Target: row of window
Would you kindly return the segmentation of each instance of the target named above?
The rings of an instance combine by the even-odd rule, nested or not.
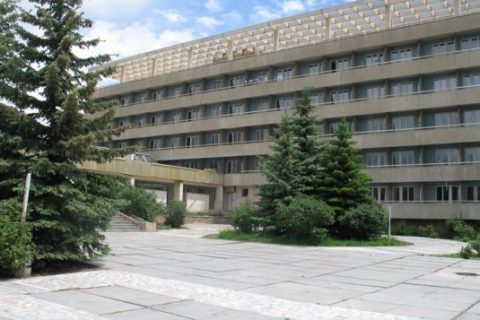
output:
[[[480,183],[477,185],[463,185],[455,183],[444,183],[440,184],[428,184],[423,187],[423,194],[421,194],[419,185],[401,185],[388,187],[386,186],[371,186],[371,194],[373,198],[380,202],[392,201],[395,202],[408,202],[421,201],[444,202],[473,201],[477,202],[480,201]],[[387,189],[391,193],[387,195]]]
[[[279,67],[274,70],[272,76],[272,80],[280,81],[294,77],[296,75],[310,75],[328,71],[333,72],[350,68],[356,66],[373,65],[382,63],[388,61],[393,61],[411,59],[417,56],[426,56],[442,54],[459,50],[468,50],[480,48],[479,34],[461,37],[457,43],[452,39],[448,39],[425,43],[421,45],[415,44],[405,45],[401,47],[374,51],[357,53],[346,56],[307,62],[301,64]],[[270,70],[260,70],[245,74],[238,74],[227,77],[222,77],[210,79],[204,81],[193,81],[187,84],[181,84],[164,88],[154,89],[148,92],[135,93],[128,96],[120,97],[120,105],[134,104],[143,102],[145,100],[155,100],[165,97],[174,97],[186,94],[195,94],[207,90],[214,90],[229,87],[234,87],[244,85],[261,83],[269,80]]]

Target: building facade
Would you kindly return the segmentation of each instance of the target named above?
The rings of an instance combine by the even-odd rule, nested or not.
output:
[[[129,145],[141,146],[157,162],[200,169],[211,169],[224,174],[223,210],[228,211],[246,199],[255,199],[257,186],[265,180],[259,171],[259,156],[269,153],[273,129],[285,112],[289,112],[304,87],[314,87],[311,102],[316,106],[315,113],[321,121],[321,139],[330,139],[342,118],[346,118],[359,148],[363,151],[366,171],[372,179],[372,194],[378,201],[392,207],[394,218],[417,219],[443,219],[457,214],[469,219],[480,220],[480,0],[414,1],[399,0],[395,1],[359,1],[270,22],[112,62],[117,68],[114,77],[121,83],[97,89],[97,101],[116,101],[120,106],[111,127],[131,126],[120,136],[115,138],[111,146],[122,147]]]

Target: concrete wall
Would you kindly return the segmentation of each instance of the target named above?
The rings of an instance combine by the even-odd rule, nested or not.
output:
[[[192,193],[188,192],[187,194],[186,192],[186,207],[188,212],[208,212],[209,208],[210,198],[208,194]]]

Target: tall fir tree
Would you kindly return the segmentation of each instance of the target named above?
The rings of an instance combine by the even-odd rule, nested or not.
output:
[[[266,179],[266,183],[259,186],[259,195],[260,197],[259,208],[265,219],[265,226],[270,227],[275,225],[275,216],[276,208],[279,203],[287,203],[300,192],[300,178],[298,168],[299,151],[295,141],[295,137],[292,128],[292,118],[286,112],[277,126],[274,131],[275,140],[271,147],[272,153],[262,158],[262,172]]]
[[[322,145],[318,138],[320,123],[313,113],[314,107],[311,102],[311,98],[313,90],[312,88],[305,88],[302,92],[300,97],[294,108],[294,112],[291,123],[294,137],[298,150],[296,163],[300,182],[301,193],[310,196],[318,197],[319,193],[318,186],[321,185],[321,151]]]
[[[103,162],[123,154],[118,150],[96,148],[94,142],[109,140],[121,130],[105,130],[115,111],[115,106],[110,104],[93,104],[93,96],[98,80],[109,75],[113,70],[108,68],[97,71],[85,71],[92,66],[110,61],[108,54],[82,58],[76,52],[96,46],[100,40],[85,40],[79,31],[92,26],[92,21],[85,18],[81,12],[82,0],[29,0],[36,7],[28,12],[15,7],[11,0],[2,0],[0,4],[1,15],[0,20],[0,57],[0,208],[14,202],[21,203],[24,177],[28,171],[33,175],[28,216],[36,249],[34,260],[37,265],[50,261],[69,260],[82,260],[104,254],[109,250],[98,231],[105,228],[111,216],[115,214],[115,193],[124,183],[122,179],[83,171],[76,166],[86,160]],[[102,115],[94,118],[87,116],[95,113]]]
[[[363,171],[362,156],[359,150],[356,147],[347,123],[344,118],[335,133],[335,138],[327,143],[322,153],[322,168],[321,172],[322,176],[322,183],[319,188],[322,198],[336,211],[337,217],[343,214],[347,210],[358,205],[372,202],[369,185],[370,179],[368,175]]]

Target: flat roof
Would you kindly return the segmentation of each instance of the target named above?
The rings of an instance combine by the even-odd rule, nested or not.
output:
[[[362,0],[326,8],[302,14],[258,24],[224,33],[159,49],[110,62],[95,69],[113,65],[117,68],[111,78],[121,82],[125,82],[143,79],[244,57],[263,54],[368,33],[462,15],[480,12],[480,0]]]

